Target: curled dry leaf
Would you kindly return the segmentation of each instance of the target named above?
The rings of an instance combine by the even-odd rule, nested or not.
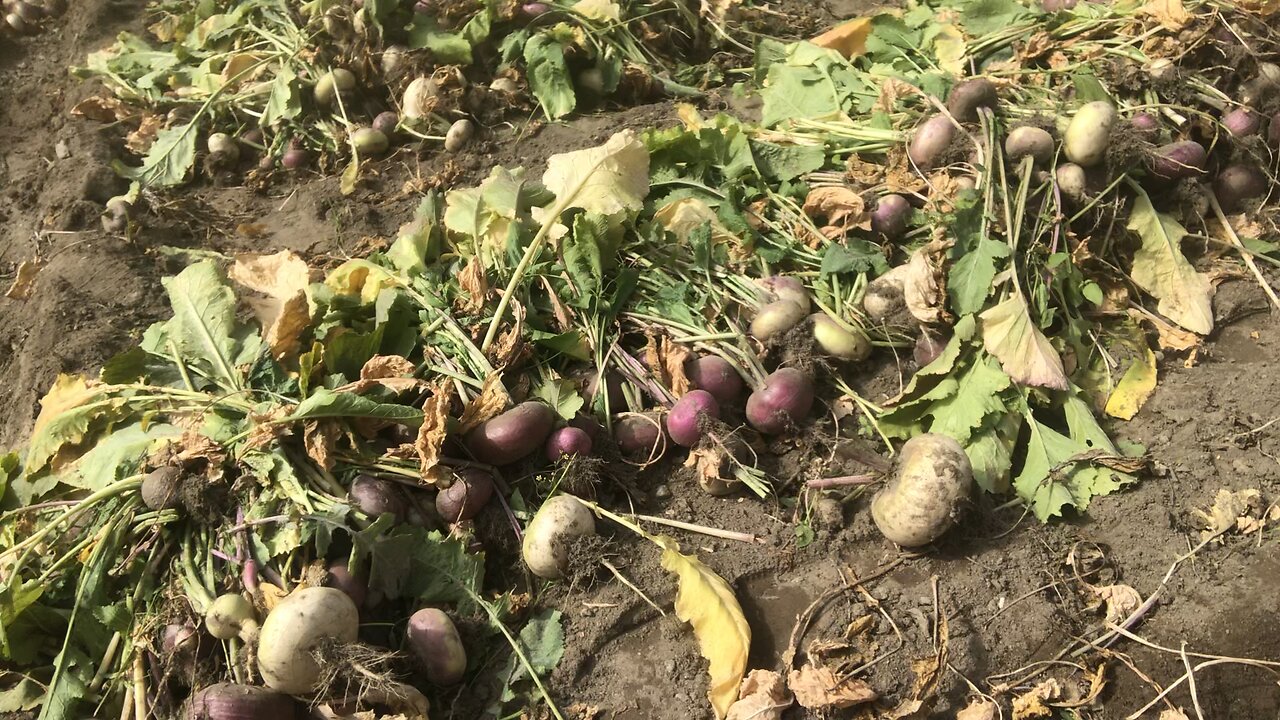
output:
[[[434,484],[442,474],[439,461],[443,444],[448,434],[448,411],[451,399],[451,385],[447,382],[441,382],[435,388],[431,396],[423,404],[423,421],[413,446],[419,458],[421,479],[425,484]]]
[[[466,405],[459,421],[459,434],[464,434],[504,411],[510,403],[511,399],[502,381],[502,372],[496,372],[491,374],[486,378],[478,395]]]
[[[686,362],[692,357],[692,353],[684,346],[674,342],[668,336],[663,336],[659,344],[659,355],[661,359],[661,367],[664,382],[676,397],[681,397],[689,391],[690,384],[684,370]]]
[[[801,706],[813,710],[821,710],[835,708],[846,708],[876,700],[880,695],[865,682],[856,678],[839,679],[830,668],[807,665],[800,669],[790,671],[788,678],[788,685],[796,700]]]
[[[304,445],[307,455],[325,470],[330,470],[336,465],[336,460],[333,455],[341,429],[332,419],[308,420],[304,424]]]
[[[872,22],[870,18],[856,18],[842,23],[819,35],[811,40],[814,45],[834,50],[847,58],[852,58],[866,53],[866,42],[872,30]]]
[[[1175,32],[1184,28],[1194,19],[1184,6],[1182,0],[1149,0],[1138,10],[1139,14],[1150,16],[1166,29]]]
[[[484,266],[479,257],[474,255],[468,262],[458,276],[459,285],[466,293],[466,299],[461,303],[463,311],[474,313],[483,308],[489,289]]]
[[[1018,293],[1013,293],[1005,300],[980,314],[982,338],[985,349],[998,359],[1005,373],[1016,382],[1025,385],[1066,390],[1069,384],[1061,359],[1049,341],[1032,321],[1024,298]]]
[[[734,257],[740,257],[744,251],[744,242],[723,224],[714,210],[701,199],[688,197],[669,202],[655,212],[654,219],[665,229],[671,232],[682,242],[689,242],[691,235],[705,225],[709,225],[713,243],[726,245]]]
[[[1265,503],[1258,489],[1252,488],[1234,492],[1226,488],[1220,488],[1211,507],[1207,512],[1196,508],[1194,512],[1206,522],[1207,527],[1202,532],[1202,538],[1206,539],[1224,534],[1234,529],[1242,531],[1251,530],[1260,519],[1265,520],[1264,513]]]
[[[1191,720],[1180,708],[1164,709],[1159,716],[1157,720]]]
[[[17,269],[15,278],[6,292],[5,297],[16,300],[25,300],[29,298],[34,289],[36,277],[45,263],[37,259],[21,261]]]
[[[946,323],[949,318],[944,306],[945,300],[945,289],[943,285],[942,254],[949,243],[935,241],[917,250],[911,257],[905,267],[901,276],[905,303],[912,316],[921,323],[930,324]]]
[[[997,703],[985,698],[973,698],[966,707],[959,711],[956,716],[956,720],[996,720],[999,716],[999,709]]]
[[[1106,620],[1111,623],[1119,623],[1134,613],[1142,605],[1142,597],[1135,589],[1130,586],[1122,584],[1115,584],[1091,588],[1100,602],[1105,608]]]
[[[416,370],[415,364],[403,357],[398,355],[375,355],[364,364],[360,372],[361,379],[368,380],[373,380],[393,378],[400,378],[413,375]]]
[[[70,111],[71,115],[81,117],[103,123],[113,123],[119,120],[128,118],[134,115],[134,111],[127,106],[117,97],[108,97],[92,96],[77,103]]]
[[[1051,678],[1040,683],[1029,691],[1015,698],[1012,704],[1013,720],[1033,720],[1037,718],[1048,718],[1053,717],[1054,712],[1049,703],[1061,697],[1062,693],[1061,687],[1056,679]]]
[[[743,679],[739,694],[739,699],[729,708],[725,720],[780,720],[783,711],[792,705],[793,699],[783,679],[779,673],[767,670],[753,670]]]
[[[311,272],[305,261],[291,251],[286,250],[270,255],[243,255],[238,257],[227,274],[232,280],[256,294],[244,297],[264,330],[265,339],[277,360],[294,356],[298,352],[302,337],[311,324],[310,307],[306,292],[311,280]]]
[[[806,197],[803,207],[804,212],[814,218],[825,218],[830,225],[846,229],[851,228],[871,230],[871,220],[862,196],[850,188],[841,186],[820,186],[812,189]]]
[[[142,117],[138,128],[128,133],[125,142],[126,147],[132,152],[138,155],[146,155],[156,140],[160,131],[163,127],[163,119],[160,115],[147,114]]]

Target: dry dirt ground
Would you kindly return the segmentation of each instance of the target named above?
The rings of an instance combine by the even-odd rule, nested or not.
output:
[[[980,498],[962,525],[924,555],[902,556],[873,529],[862,497],[849,498],[839,521],[819,529],[811,545],[796,548],[792,508],[752,500],[708,498],[671,467],[655,468],[638,478],[637,509],[763,537],[756,545],[684,535],[681,540],[735,585],[754,633],[751,666],[780,668],[798,614],[830,588],[856,584],[890,562],[895,569],[827,603],[800,643],[839,639],[864,614],[872,617],[850,650],[866,662],[881,658],[862,675],[877,691],[895,700],[911,694],[916,660],[935,661],[937,624],[945,618],[948,633],[937,717],[953,717],[974,685],[986,690],[1047,666],[1050,671],[1025,685],[1057,676],[1068,694],[1083,694],[1081,671],[1097,670],[1060,651],[1103,626],[1089,590],[1073,573],[1068,557],[1105,564],[1094,584],[1127,583],[1145,598],[1158,588],[1173,562],[1199,542],[1201,523],[1192,509],[1209,507],[1219,489],[1258,488],[1266,498],[1280,499],[1280,325],[1252,284],[1238,280],[1222,288],[1217,305],[1224,324],[1192,368],[1171,357],[1163,364],[1159,389],[1135,420],[1113,427],[1118,436],[1147,446],[1155,469],[1129,491],[1096,501],[1087,516],[1043,526],[997,499]],[[403,151],[384,162],[379,175],[351,199],[338,194],[336,181],[308,175],[282,178],[265,191],[200,185],[179,194],[129,238],[102,232],[97,217],[101,203],[118,189],[108,168],[118,134],[67,114],[93,87],[68,77],[66,69],[125,29],[140,28],[143,6],[139,0],[88,0],[76,4],[58,28],[33,38],[0,37],[0,284],[7,284],[20,261],[39,258],[45,265],[28,300],[0,299],[0,448],[19,445],[29,431],[41,395],[59,372],[92,372],[166,312],[158,279],[182,262],[164,247],[267,252],[290,247],[319,266],[376,247],[409,217],[422,182],[474,183],[493,163],[524,164],[536,172],[546,155],[599,142],[619,127],[674,123],[671,105],[655,104],[533,130],[492,127],[465,154],[446,159]],[[1161,650],[1129,640],[1111,646],[1099,703],[1086,717],[1125,718],[1185,671],[1177,650],[1280,661],[1280,634],[1275,621],[1280,554],[1274,531],[1249,537],[1228,536],[1181,564],[1135,631]],[[551,680],[559,701],[600,707],[607,717],[666,720],[707,717],[705,667],[689,631],[669,612],[663,617],[615,581],[554,590],[544,599],[564,612],[568,652]],[[1195,673],[1197,695],[1205,718],[1273,718],[1280,715],[1280,693],[1274,674],[1225,663]],[[662,606],[670,607],[673,589],[650,547],[619,536],[610,550],[615,565]],[[893,361],[885,359],[854,380],[873,399]],[[1169,697],[1192,712],[1186,683]],[[845,16],[856,8],[829,5],[818,16]],[[451,716],[473,718],[472,703],[458,702]]]

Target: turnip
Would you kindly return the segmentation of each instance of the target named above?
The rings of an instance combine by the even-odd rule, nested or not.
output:
[[[624,380],[614,371],[605,371],[603,376],[609,412],[614,413],[620,412],[626,408],[626,396],[624,390]],[[582,393],[589,407],[596,407],[601,376],[594,368],[580,373],[575,373],[576,377],[583,378]]]
[[[1078,4],[1078,0],[1041,0],[1041,7],[1047,12],[1059,12],[1072,9]]]
[[[385,134],[371,127],[364,127],[356,130],[351,136],[352,144],[359,155],[367,157],[381,155],[389,148],[389,139]]]
[[[346,594],[358,608],[363,607],[368,595],[368,583],[367,579],[352,574],[349,569],[349,560],[345,558],[330,562],[327,569],[328,575],[324,586],[340,590]]]
[[[350,71],[342,68],[334,68],[320,78],[314,89],[314,96],[317,103],[324,108],[333,105],[338,96],[342,94],[344,101],[347,94],[356,88],[356,78]]]
[[[758,281],[759,286],[768,294],[770,301],[790,301],[800,306],[807,313],[810,307],[809,291],[799,278],[783,275],[773,275]]]
[[[536,18],[550,11],[551,7],[549,4],[541,2],[524,3],[520,7],[520,12],[527,18]]]
[[[1110,134],[1117,117],[1116,109],[1108,101],[1095,101],[1086,104],[1080,108],[1070,122],[1064,134],[1063,147],[1064,154],[1072,162],[1084,167],[1091,167],[1101,163],[1105,156],[1110,140]]]
[[[1280,94],[1280,66],[1266,62],[1258,64],[1257,75],[1239,87],[1239,101],[1246,106],[1259,107],[1266,105],[1268,100]]]
[[[1077,164],[1071,163],[1064,163],[1057,166],[1055,173],[1055,179],[1058,187],[1064,196],[1069,200],[1076,203],[1082,203],[1087,197],[1088,180],[1085,170]]]
[[[980,77],[975,77],[961,82],[952,87],[947,96],[947,109],[956,120],[965,123],[978,122],[978,109],[983,108],[994,109],[999,100],[996,87],[990,80]]]
[[[467,667],[467,654],[454,624],[444,611],[433,608],[424,608],[414,613],[409,620],[406,634],[409,647],[422,663],[428,680],[435,685],[448,686],[457,684],[464,677]]]
[[[152,471],[145,476],[140,488],[140,492],[144,505],[153,510],[178,509],[181,505],[181,484],[183,473],[181,469],[175,466],[163,466]]]
[[[401,70],[407,65],[406,60],[410,49],[402,45],[391,45],[384,50],[380,59],[380,63],[384,78],[390,79],[398,75]]]
[[[824,313],[815,313],[809,317],[813,324],[813,332],[815,341],[824,354],[846,361],[857,362],[865,359],[872,353],[869,339],[862,332],[848,330],[835,320]]]
[[[660,458],[665,451],[666,443],[661,421],[652,414],[628,413],[620,416],[614,423],[614,440],[624,455],[636,461],[651,461]]]
[[[1214,181],[1213,187],[1216,198],[1224,210],[1230,212],[1238,210],[1243,202],[1263,195],[1268,190],[1267,176],[1255,166],[1243,164],[1234,164],[1225,168]]]
[[[602,96],[605,92],[605,86],[603,72],[597,67],[588,67],[578,72],[574,79],[575,86],[579,89],[596,96]]]
[[[438,85],[431,77],[418,77],[408,84],[402,96],[401,111],[404,116],[411,119],[423,119],[430,115],[436,104],[436,97],[439,91]]]
[[[579,429],[586,433],[594,445],[605,433],[605,428],[597,421],[595,417],[585,412],[580,412],[567,422],[568,425]]]
[[[281,163],[285,168],[292,170],[302,169],[309,165],[311,159],[309,151],[302,147],[296,145],[292,145],[282,154]]]
[[[186,710],[186,720],[291,720],[299,715],[297,702],[290,695],[274,692],[260,687],[227,683],[219,683],[202,689],[189,700]]]
[[[593,443],[591,437],[583,430],[577,427],[567,426],[552,432],[546,443],[545,452],[547,459],[553,463],[564,457],[582,456],[584,457],[590,455]]]
[[[165,654],[186,657],[192,657],[200,647],[200,632],[195,626],[174,623],[166,625],[161,634],[161,647]]]
[[[489,88],[496,92],[513,95],[519,92],[519,86],[514,79],[506,77],[497,77],[490,83]]]
[[[906,198],[897,194],[889,194],[879,198],[871,215],[871,227],[873,231],[888,240],[896,240],[902,237],[906,232],[912,211],[912,207]]]
[[[1133,115],[1129,120],[1129,124],[1132,129],[1142,135],[1147,136],[1154,135],[1159,129],[1159,120],[1155,115],[1145,112],[1140,112]]]
[[[1246,137],[1258,133],[1262,126],[1262,117],[1247,108],[1235,108],[1225,114],[1222,119],[1222,124],[1229,134],[1237,138]]]
[[[321,674],[321,667],[312,653],[320,646],[329,643],[349,644],[356,642],[359,626],[358,609],[347,594],[335,588],[308,587],[293,591],[272,609],[263,623],[258,638],[258,666],[264,683],[272,690],[290,694],[305,694],[314,691]]]
[[[925,329],[918,338],[913,349],[913,358],[918,367],[922,367],[931,363],[940,355],[947,345],[947,338],[929,331]]]
[[[795,368],[781,368],[768,376],[763,386],[751,394],[746,405],[746,416],[749,424],[759,432],[767,434],[779,434],[808,416],[814,401],[814,383],[809,375]]]
[[[751,322],[750,329],[751,335],[760,341],[765,342],[782,335],[796,326],[807,314],[806,308],[791,300],[777,300],[761,307]]]
[[[568,571],[568,543],[572,539],[595,534],[595,525],[593,513],[573,496],[559,495],[546,500],[525,530],[522,548],[522,555],[531,572],[544,579],[559,579]]]
[[[555,413],[547,404],[536,401],[527,401],[483,423],[467,434],[465,441],[468,451],[479,461],[497,466],[509,464],[523,458],[542,446],[552,429],[555,421]]]
[[[716,355],[705,355],[686,362],[684,368],[685,375],[694,388],[707,391],[720,403],[729,403],[735,401],[742,393],[744,386],[743,380],[737,369],[728,361]]]
[[[1166,180],[1176,180],[1193,177],[1203,173],[1207,162],[1207,154],[1205,148],[1197,142],[1188,140],[1166,144],[1156,149],[1149,159],[1149,167],[1153,176]]]
[[[251,603],[240,594],[228,593],[217,597],[206,610],[204,619],[207,631],[214,637],[221,640],[228,640],[236,638],[249,642],[258,635],[258,624],[256,614]]]
[[[388,138],[395,134],[399,121],[399,117],[397,113],[393,111],[384,111],[376,116],[371,124],[373,128]]]
[[[971,464],[962,447],[951,437],[939,434],[927,433],[911,439],[902,448],[893,477],[871,502],[872,519],[886,538],[904,547],[917,547],[933,542],[951,527],[972,490],[973,480]]]
[[[908,148],[908,159],[923,170],[931,169],[954,140],[955,127],[950,118],[943,115],[934,115],[918,126]]]
[[[719,419],[720,413],[719,405],[714,396],[703,390],[691,390],[675,403],[666,417],[666,428],[668,436],[676,443],[685,447],[693,447],[703,435],[700,425],[700,418],[704,415],[712,419]]]
[[[206,146],[210,155],[217,157],[220,161],[229,164],[235,163],[240,158],[240,149],[238,141],[226,133],[213,133],[207,139]]]
[[[353,482],[349,491],[349,497],[356,508],[375,519],[386,512],[393,515],[397,522],[403,522],[406,516],[407,508],[403,492],[395,483],[368,475],[359,475]]]
[[[454,481],[448,488],[441,489],[437,494],[435,500],[436,510],[445,521],[452,523],[473,518],[488,504],[494,492],[494,482],[491,474],[478,468],[464,468],[455,472]]]
[[[1270,118],[1268,127],[1267,140],[1269,145],[1274,149],[1280,150],[1280,112],[1277,112]]]
[[[1005,153],[1009,160],[1017,162],[1024,157],[1031,157],[1036,164],[1046,164],[1053,156],[1055,145],[1053,138],[1048,132],[1041,128],[1032,126],[1022,126],[1012,130],[1006,138],[1005,147]]]
[[[869,319],[874,323],[881,323],[906,309],[903,277],[906,272],[906,265],[901,265],[878,277],[867,285],[862,301],[863,309]]]
[[[468,119],[461,119],[452,123],[446,134],[444,145],[444,149],[448,152],[456,152],[462,149],[470,140],[474,134],[475,129],[472,121]]]

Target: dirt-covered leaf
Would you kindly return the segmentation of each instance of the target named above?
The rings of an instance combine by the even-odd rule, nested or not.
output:
[[[999,360],[1005,373],[1019,384],[1063,390],[1067,389],[1068,382],[1061,359],[1046,337],[1033,323],[1025,300],[1021,294],[1015,292],[1002,302],[983,312],[980,316],[984,347]]]
[[[803,210],[812,217],[826,219],[827,224],[844,228],[857,228],[870,231],[871,227],[871,219],[862,195],[845,186],[820,186],[811,189],[804,200]]]
[[[0,713],[11,714],[15,715],[33,710],[40,706],[45,696],[45,687],[31,678],[24,676],[15,684],[0,692]]]
[[[1105,408],[1106,415],[1130,421],[1134,417],[1155,390],[1157,382],[1157,367],[1155,354],[1148,348],[1144,348],[1144,354],[1133,361],[1109,396]]]
[[[729,708],[725,720],[780,720],[783,711],[793,705],[793,698],[780,674],[773,670],[753,670],[743,679],[739,694],[739,699]]]
[[[847,708],[876,700],[880,695],[863,680],[856,678],[839,678],[832,669],[824,666],[807,665],[789,673],[788,685],[798,704],[811,710],[825,711]]]
[[[23,260],[18,266],[15,277],[5,293],[5,297],[16,300],[27,300],[34,290],[36,279],[44,264],[40,259]]]
[[[1214,287],[1207,276],[1196,271],[1181,251],[1180,244],[1187,231],[1172,217],[1155,211],[1146,193],[1138,193],[1126,227],[1137,234],[1141,240],[1141,245],[1134,255],[1130,276],[1138,286],[1158,299],[1157,310],[1181,327],[1203,335],[1210,334],[1214,325],[1212,299],[1215,292]]]
[[[174,315],[165,325],[168,339],[175,344],[185,361],[199,365],[216,378],[225,389],[238,389],[242,383],[241,373],[235,367],[241,356],[242,344],[238,338],[242,333],[235,316],[236,298],[212,260],[204,260],[190,265],[176,276],[162,279],[162,283],[167,291]]]
[[[151,146],[141,166],[132,168],[117,160],[113,162],[113,169],[121,176],[137,183],[144,189],[157,189],[178,186],[185,182],[194,165],[199,130],[197,120],[193,120],[185,124],[160,130]]]
[[[994,702],[985,698],[974,698],[969,701],[968,705],[957,713],[956,720],[998,720],[999,716],[999,706]]]
[[[661,566],[677,577],[678,587],[675,608],[677,617],[691,625],[703,656],[709,661],[710,689],[708,695],[717,718],[724,718],[733,702],[738,698],[739,687],[745,672],[751,634],[740,605],[728,583],[694,556],[682,554],[677,541],[665,536],[651,538],[663,548]]]
[[[535,612],[521,630],[517,640],[532,669],[541,677],[553,671],[563,657],[564,649],[564,633],[560,612],[552,609],[542,609]],[[503,678],[504,686],[500,698],[501,702],[509,702],[518,698],[516,686],[519,682],[528,678],[529,669],[512,654],[499,677]]]
[[[341,393],[325,389],[319,389],[310,396],[297,405],[286,419],[291,421],[327,418],[366,418],[383,420],[416,426],[422,422],[423,414],[419,409],[392,403],[380,403],[362,396],[350,393]]]
[[[1099,603],[1104,606],[1106,619],[1110,623],[1118,624],[1127,618],[1141,606],[1143,597],[1132,587],[1121,583],[1090,588],[1097,598]]]
[[[1117,449],[1098,424],[1086,402],[1071,395],[1064,399],[1062,409],[1069,429],[1065,435],[1032,416],[1028,417],[1030,432],[1024,463],[1013,484],[1018,495],[1031,505],[1034,515],[1043,522],[1061,514],[1066,506],[1084,512],[1094,497],[1109,494],[1133,481],[1133,476],[1108,466],[1106,461],[1119,455]]]
[[[543,184],[556,195],[556,206],[562,209],[578,208],[605,216],[616,216],[641,209],[649,190],[649,152],[633,130],[624,130],[614,134],[604,145],[550,156],[547,162],[547,169],[542,178]]]
[[[295,356],[299,350],[302,335],[310,326],[310,308],[306,292],[311,281],[310,270],[305,261],[291,251],[286,250],[270,255],[239,255],[228,272],[229,278],[257,294],[244,296],[263,329],[264,338],[276,359],[281,360]]]

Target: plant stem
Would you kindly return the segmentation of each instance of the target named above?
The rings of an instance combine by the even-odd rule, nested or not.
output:
[[[878,474],[860,474],[828,478],[817,479],[813,479],[806,481],[805,486],[811,489],[825,489],[851,486],[872,484],[878,481],[880,477]]]

